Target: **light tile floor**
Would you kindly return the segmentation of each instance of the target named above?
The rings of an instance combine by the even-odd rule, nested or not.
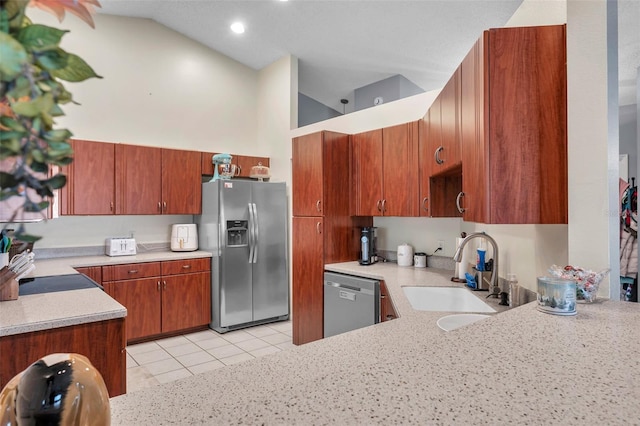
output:
[[[290,320],[258,326],[222,334],[210,330],[127,346],[127,393],[159,384],[168,382],[270,354],[293,347],[292,340],[292,328]]]

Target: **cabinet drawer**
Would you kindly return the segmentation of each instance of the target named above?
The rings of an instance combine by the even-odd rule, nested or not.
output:
[[[161,272],[160,262],[148,262],[146,263],[139,263],[116,265],[103,266],[103,282],[114,281],[147,277],[153,277],[160,276]]]
[[[211,258],[200,258],[198,259],[190,259],[171,261],[166,261],[162,262],[162,275],[173,275],[200,272],[210,271],[211,267]]]

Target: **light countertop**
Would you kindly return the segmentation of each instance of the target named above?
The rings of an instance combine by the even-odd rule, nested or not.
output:
[[[99,321],[125,317],[127,312],[125,308],[100,289],[96,288],[18,296],[17,300],[0,302],[0,337],[17,334]],[[74,267],[92,266],[172,260],[207,257],[211,257],[211,253],[203,251],[187,252],[170,252],[151,252],[130,256],[111,257],[107,256],[88,256],[57,258],[35,261],[36,267],[35,271],[28,276],[34,277],[73,274],[77,273]]]
[[[635,402],[640,399],[640,332],[640,304],[608,301],[577,305],[578,315],[567,317],[551,315],[537,311],[535,302],[497,314],[474,324],[449,332],[442,331],[435,324],[447,312],[414,312],[402,291],[401,286],[452,286],[448,273],[443,270],[403,268],[390,264],[379,264],[363,267],[354,262],[326,266],[330,270],[384,279],[400,318],[290,349],[260,358],[111,399],[112,425],[169,424],[408,424],[637,424],[640,420]]]

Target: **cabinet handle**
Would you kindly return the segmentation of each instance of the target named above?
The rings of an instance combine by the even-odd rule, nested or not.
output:
[[[166,281],[163,280],[163,289],[165,290],[167,289],[167,285]]]
[[[383,199],[382,202],[382,209],[383,215],[386,210],[386,199]]]
[[[444,163],[444,159],[443,161],[440,157],[440,152],[442,152],[444,148],[443,146],[439,146],[436,150],[434,156],[436,163],[440,165]]]
[[[320,234],[322,233],[321,228],[321,222],[317,222],[316,229],[317,229],[317,233]]]
[[[422,201],[422,206],[423,210],[428,212],[429,210],[427,205],[428,197],[424,197]]]
[[[112,202],[110,202],[110,211],[112,211],[113,213],[114,207],[114,203]]]
[[[158,202],[158,206],[156,207],[158,207],[158,211],[161,211],[161,202]]]
[[[466,209],[462,207],[461,208],[460,202],[462,198],[465,195],[463,191],[462,191],[457,195],[456,200],[456,206],[458,210],[460,213],[464,213]]]
[[[161,284],[159,280],[157,283],[157,289],[159,292],[161,288]]]
[[[191,268],[191,265],[183,265],[182,267],[183,269],[187,269]]]
[[[128,272],[129,274],[133,274],[138,273],[138,270],[132,269],[134,270],[129,270]]]
[[[382,206],[381,208],[382,202],[382,200],[378,200],[376,204],[376,207],[379,212],[382,212]]]
[[[241,165],[239,163],[237,166],[236,164],[235,176],[240,176],[242,171]]]
[[[165,202],[167,201],[163,202],[163,211],[166,211],[167,209],[167,202]]]
[[[316,208],[318,212],[319,212],[323,211],[321,209],[321,200],[317,200],[316,203]]]

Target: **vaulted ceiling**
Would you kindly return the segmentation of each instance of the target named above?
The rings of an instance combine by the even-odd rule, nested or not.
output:
[[[484,29],[504,26],[523,0],[207,0],[206,0],[101,0],[100,13],[146,18],[156,21],[252,68],[258,70],[289,54],[299,58],[299,92],[342,112],[341,98],[349,98],[355,89],[398,74],[402,75],[426,91],[441,88]],[[632,103],[640,55],[640,0],[619,0],[620,61],[621,103]],[[247,31],[240,36],[231,32],[228,27],[235,21],[242,21]]]

